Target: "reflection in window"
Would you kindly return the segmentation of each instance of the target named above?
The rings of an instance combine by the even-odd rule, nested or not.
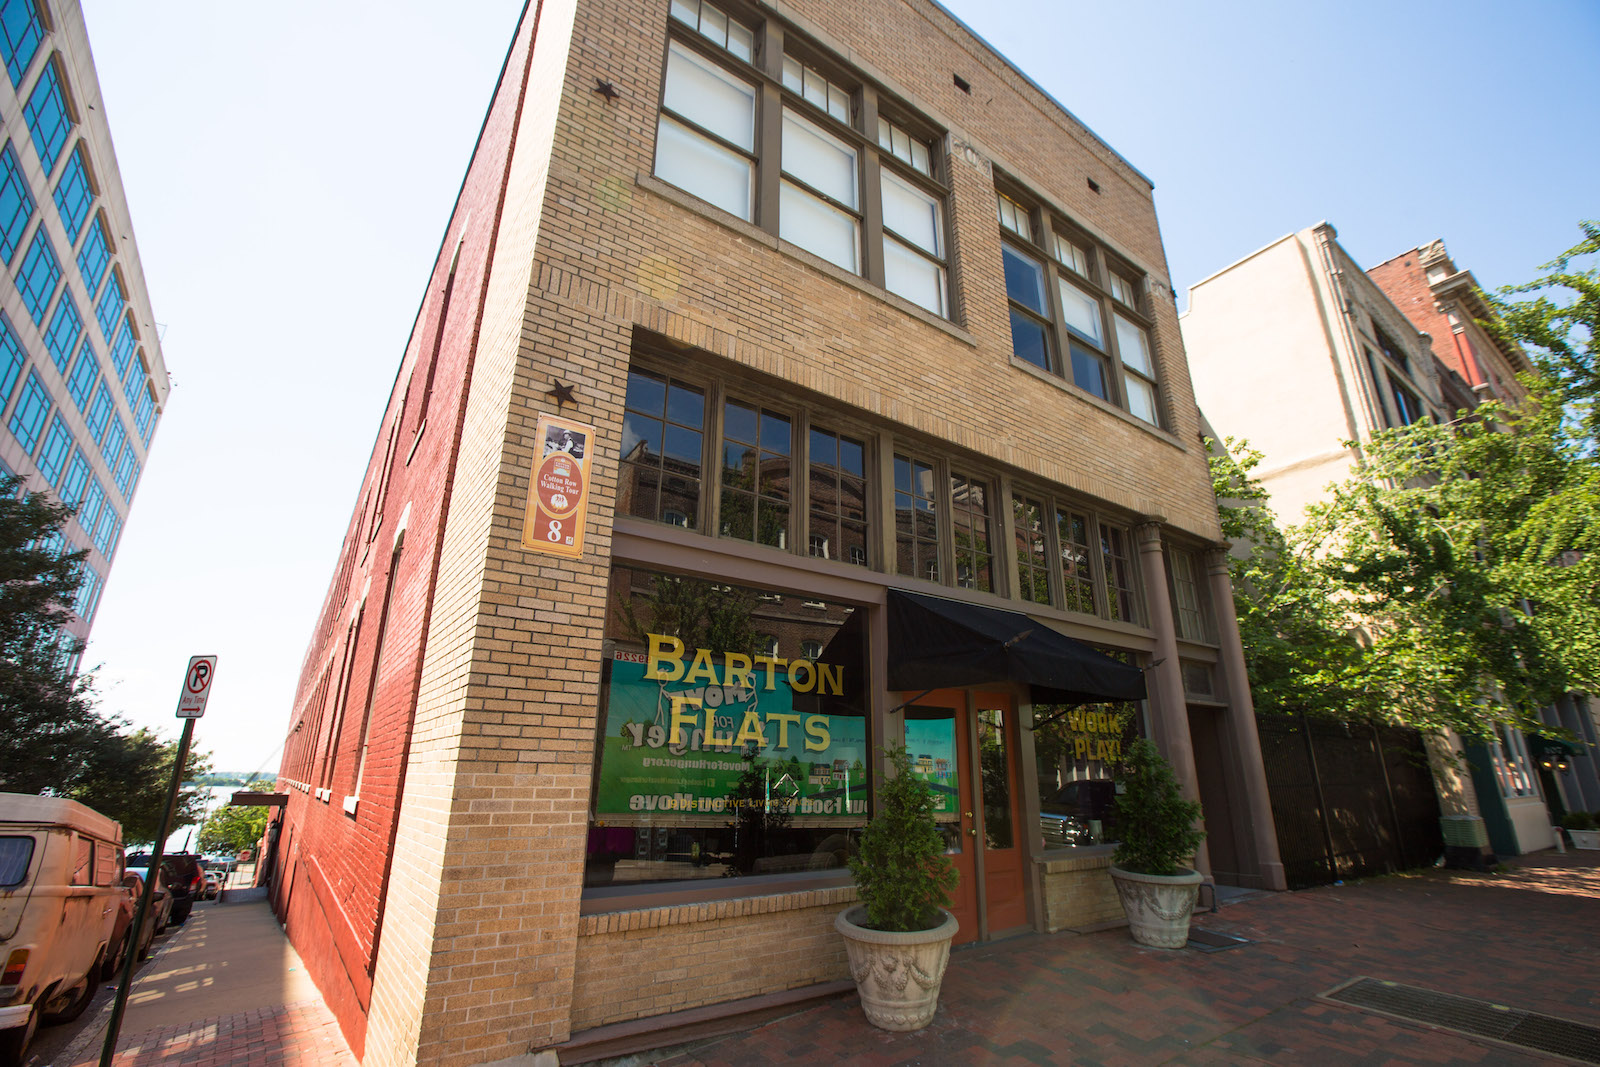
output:
[[[862,442],[824,429],[812,428],[809,434],[809,526],[811,533],[811,555],[826,558],[842,558],[855,565],[868,565],[865,449]],[[824,551],[817,552],[817,538],[822,540]]]
[[[1132,560],[1129,549],[1130,536],[1125,529],[1101,523],[1101,543],[1111,619],[1133,623],[1142,623],[1142,614],[1137,594]]]
[[[987,488],[984,482],[954,473],[950,475],[951,508],[953,521],[957,584],[965,588],[988,592],[994,592],[991,530]]]
[[[724,406],[720,515],[720,535],[783,549],[788,547],[791,488],[791,423],[788,417],[730,400]]]
[[[897,573],[939,581],[937,517],[934,496],[934,473],[932,464],[897,454],[894,458]]]
[[[705,394],[695,387],[644,372],[630,371],[625,405],[618,512],[695,529],[700,495]]]
[[[1034,747],[1036,760],[1041,837],[1045,848],[1089,846],[1117,842],[1113,773],[1123,751],[1139,734],[1136,704],[1089,705],[1040,705],[1034,705]],[[1111,653],[1125,660],[1126,655]]]
[[[1042,505],[1038,501],[1019,496],[1013,496],[1013,521],[1015,530],[1016,552],[1019,576],[1019,594],[1022,599],[1035,603],[1047,604],[1051,602],[1049,583],[1047,551]]]
[[[982,786],[986,848],[1001,849],[1013,847],[1015,841],[1008,769],[1008,754],[1004,711],[1000,709],[979,709],[977,724]]]
[[[1089,549],[1088,519],[1085,514],[1068,509],[1056,508],[1057,539],[1059,548],[1065,598],[1064,608],[1093,615],[1096,611],[1094,579],[1091,568]]]
[[[853,848],[853,835],[866,823],[869,788],[864,613],[835,603],[801,621],[777,615],[783,594],[619,567],[613,573],[585,878],[589,887],[840,869]],[[783,641],[762,626],[782,626]]]

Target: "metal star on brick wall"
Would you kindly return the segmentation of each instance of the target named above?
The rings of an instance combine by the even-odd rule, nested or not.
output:
[[[552,388],[545,395],[555,398],[558,405],[558,412],[564,407],[565,403],[572,403],[576,405],[576,399],[573,391],[573,387],[562,383],[559,379],[554,379]]]

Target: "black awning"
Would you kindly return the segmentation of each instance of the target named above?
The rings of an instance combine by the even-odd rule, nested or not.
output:
[[[1049,691],[1041,696],[1053,703],[1081,703],[1141,700],[1147,695],[1143,673],[1020,613],[897,590],[887,591],[888,654],[887,689],[901,692],[1008,682],[1025,683]]]
[[[1528,734],[1527,738],[1535,755],[1549,754],[1553,755],[1574,757],[1586,754],[1586,749],[1582,746],[1564,738],[1552,737],[1536,734]]]

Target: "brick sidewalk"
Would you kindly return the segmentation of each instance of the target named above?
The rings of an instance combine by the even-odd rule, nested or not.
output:
[[[1544,1063],[1551,1058],[1317,999],[1319,995],[1362,975],[1477,998],[1600,1027],[1600,853],[1525,856],[1512,871],[1490,876],[1440,871],[1253,898],[1196,917],[1196,927],[1250,938],[1252,943],[1212,953],[1136,947],[1122,928],[1086,935],[1027,936],[954,953],[935,1021],[919,1034],[891,1034],[867,1025],[853,995],[738,1035],[707,1040],[640,1058],[667,1067],[720,1067],[760,1063],[945,1064],[1141,1064],[1284,1063],[1335,1064]]]
[[[182,1064],[186,1067],[345,1067],[358,1067],[358,1061],[350,1053],[335,1021],[320,999],[278,1007],[264,1008],[121,1037],[113,1067],[147,1067]],[[98,1054],[74,1067],[89,1067],[99,1062]]]

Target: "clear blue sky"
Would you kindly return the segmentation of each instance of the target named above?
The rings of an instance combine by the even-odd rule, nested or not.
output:
[[[99,663],[104,707],[176,735],[176,694],[188,655],[213,651],[221,657],[212,703],[195,736],[221,770],[275,770],[297,678],[418,301],[519,11],[519,0],[286,2],[263,5],[83,0],[90,36],[174,391],[105,593],[85,663]],[[1600,215],[1600,5],[1593,2],[1181,3],[959,3],[948,7],[1153,180],[1174,284],[1185,307],[1186,286],[1281,235],[1327,219],[1356,260],[1368,266],[1436,237],[1488,288],[1519,281],[1577,239],[1576,220]]]

